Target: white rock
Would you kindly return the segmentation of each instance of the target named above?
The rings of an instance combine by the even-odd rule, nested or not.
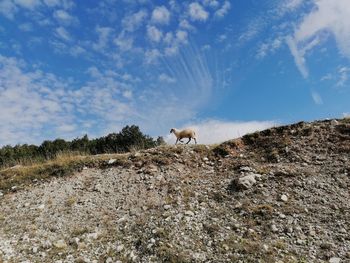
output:
[[[278,232],[278,227],[277,229],[276,225],[272,224],[274,225],[271,225],[271,230],[274,232]]]
[[[48,249],[52,247],[52,244],[50,240],[44,240],[46,241],[42,241],[42,246],[44,249]]]
[[[330,257],[329,263],[340,263],[341,262],[341,258],[333,257],[331,259]]]
[[[32,250],[33,253],[37,253],[38,251],[38,247],[33,247]]]
[[[124,245],[122,243],[120,246],[119,244],[116,248],[116,252],[120,252],[124,249]]]
[[[64,240],[58,240],[58,241],[54,243],[54,246],[59,249],[63,249],[67,248],[67,245]]]
[[[332,123],[330,124],[334,126],[339,124],[340,123],[336,120],[332,120],[331,122]]]
[[[99,233],[97,232],[93,232],[95,233],[91,233],[86,236],[89,238],[95,240],[97,240],[99,236]]]
[[[288,196],[284,194],[283,195],[282,194],[280,198],[283,202],[287,202],[288,200]]]
[[[39,210],[43,210],[45,207],[45,205],[43,204],[39,205],[38,208]]]
[[[171,207],[171,205],[164,205],[164,209],[167,210],[169,210]]]
[[[112,164],[116,162],[116,159],[110,159],[108,162],[108,164]]]
[[[256,174],[251,173],[247,175],[238,179],[236,183],[240,188],[247,189],[251,188],[256,182]]]

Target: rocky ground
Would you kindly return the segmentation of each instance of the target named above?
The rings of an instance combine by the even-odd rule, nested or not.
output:
[[[57,177],[43,182],[37,181],[24,187],[13,188],[11,192],[0,194],[0,262],[267,262],[350,262],[350,204],[349,200],[350,172],[350,119],[342,119],[298,124],[270,129],[259,133],[251,134],[215,147],[182,145],[175,147],[163,147],[131,154],[122,162],[110,159],[103,169],[86,167],[80,172],[64,177]]]

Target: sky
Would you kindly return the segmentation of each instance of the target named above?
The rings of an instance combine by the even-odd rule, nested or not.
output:
[[[217,143],[270,127],[283,124],[329,118],[340,118],[350,116],[350,0],[192,0],[188,1],[108,0],[91,1],[81,0],[0,0],[0,145],[30,143],[39,144],[44,140],[60,138],[69,140],[87,134],[91,139],[119,131],[126,125],[138,125],[143,132],[154,137],[163,136],[169,144],[175,142],[174,134],[169,134],[170,129],[192,127],[197,131],[199,143]]]

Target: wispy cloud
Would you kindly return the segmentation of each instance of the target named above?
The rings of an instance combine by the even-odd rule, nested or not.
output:
[[[323,32],[327,32],[334,36],[340,51],[344,56],[350,58],[350,2],[346,0],[333,1],[323,0],[314,0],[315,8],[309,13],[305,15],[301,22],[296,28],[293,36],[289,38],[288,44],[293,55],[297,66],[304,77],[307,77],[304,57],[305,53],[312,49],[320,43],[322,38],[327,37]]]
[[[303,54],[301,53],[300,52],[294,39],[290,37],[289,36],[286,40],[292,55],[293,55],[295,63],[298,69],[304,78],[307,78],[309,74],[308,70],[305,64],[305,59]]]
[[[16,13],[18,9],[16,5],[14,4],[12,0],[4,0],[0,2],[0,13],[9,19],[14,19],[15,13]]]
[[[62,39],[66,41],[71,41],[72,39],[71,35],[69,33],[66,29],[62,27],[57,27],[55,31],[57,36]]]
[[[323,103],[322,97],[321,96],[318,92],[314,91],[312,91],[311,94],[313,100],[315,104],[320,105],[324,104]]]
[[[96,32],[98,36],[98,41],[92,45],[95,50],[100,50],[104,48],[108,45],[109,38],[111,34],[113,31],[113,29],[109,27],[103,27],[97,26],[96,28]]]
[[[56,10],[55,12],[54,10],[53,16],[55,19],[63,25],[67,26],[75,24],[76,24],[80,21],[77,18],[69,14],[67,11],[63,10]]]
[[[41,1],[39,0],[14,0],[14,1],[18,6],[32,10],[41,5]]]
[[[214,14],[215,17],[222,18],[228,13],[231,7],[231,5],[229,1],[225,1],[221,7],[219,8],[221,9],[216,10]]]
[[[160,82],[169,83],[169,84],[177,82],[176,81],[176,79],[164,73],[163,73],[159,75],[158,79]]]
[[[337,87],[344,87],[348,81],[349,79],[350,72],[350,68],[348,67],[341,67],[338,71],[339,75],[339,79],[336,84]]]

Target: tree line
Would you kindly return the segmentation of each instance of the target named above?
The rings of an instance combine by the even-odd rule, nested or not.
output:
[[[133,125],[129,126],[125,126],[119,133],[111,133],[106,136],[94,139],[89,139],[87,134],[80,138],[77,138],[71,141],[67,141],[63,139],[56,139],[52,141],[48,140],[44,141],[40,146],[27,144],[11,146],[9,145],[0,148],[0,167],[11,166],[21,163],[49,160],[55,158],[58,154],[68,152],[76,152],[82,154],[93,154],[91,155],[107,153],[124,153],[134,150],[149,149],[165,143],[163,138],[159,137],[155,140],[151,137],[142,133],[138,126]]]

